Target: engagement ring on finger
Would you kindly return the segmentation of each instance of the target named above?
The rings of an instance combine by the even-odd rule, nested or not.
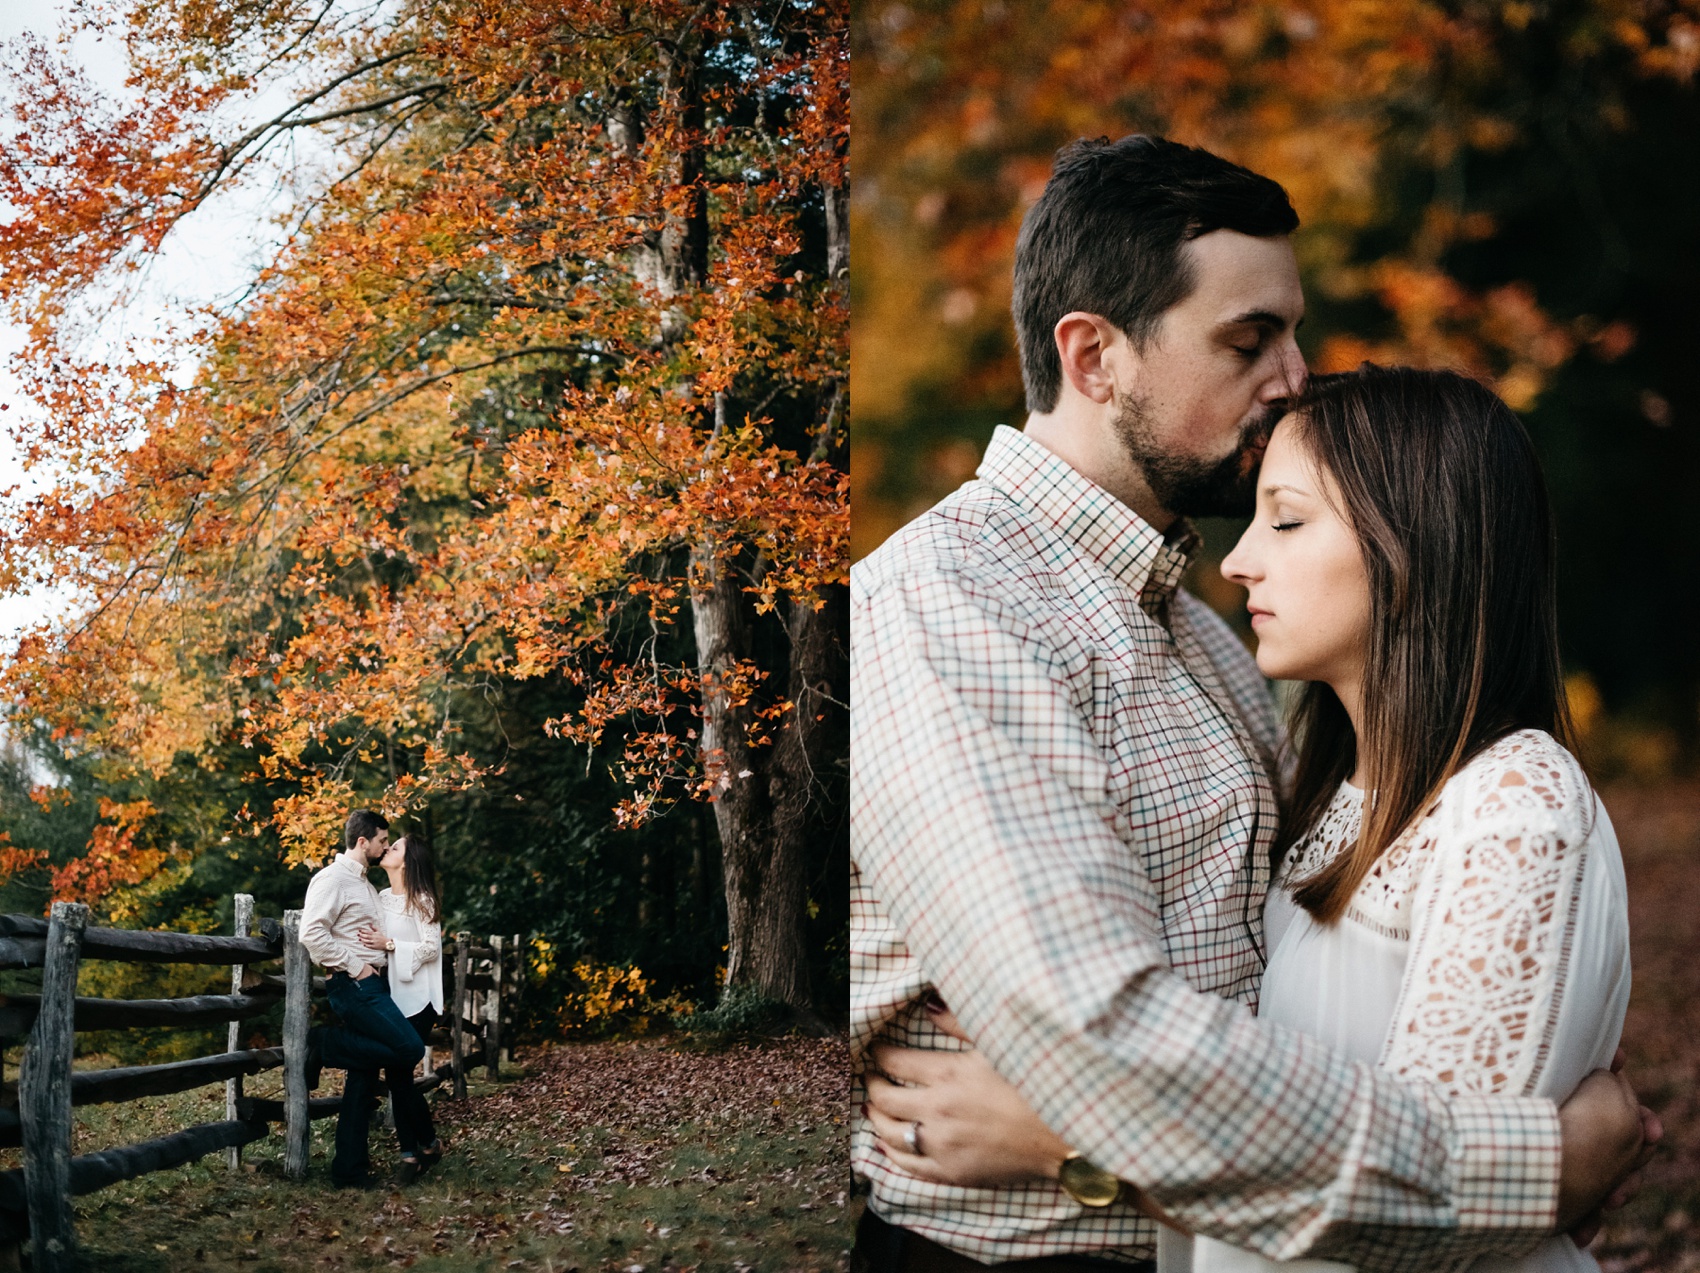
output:
[[[921,1124],[917,1121],[909,1124],[905,1129],[903,1135],[903,1140],[907,1150],[911,1155],[924,1156],[920,1144],[920,1132]]]

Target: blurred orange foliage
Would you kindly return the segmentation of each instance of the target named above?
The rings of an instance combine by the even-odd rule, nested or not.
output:
[[[1522,283],[1472,291],[1445,272],[1447,252],[1498,233],[1492,214],[1468,206],[1462,178],[1465,153],[1500,153],[1543,124],[1516,112],[1501,91],[1519,47],[1537,30],[1568,72],[1587,78],[1607,71],[1692,84],[1700,65],[1700,1],[1597,0],[1556,8],[1529,3],[1445,5],[1424,0],[1280,0],[1274,3],[1168,0],[1133,5],[1055,0],[860,4],[852,26],[855,127],[853,392],[856,398],[853,556],[859,557],[962,479],[956,442],[982,438],[994,421],[1021,422],[1021,392],[1008,315],[1013,248],[1022,215],[1043,188],[1055,149],[1075,137],[1152,132],[1211,149],[1282,182],[1304,221],[1296,240],[1308,294],[1341,313],[1376,313],[1375,334],[1336,331],[1310,350],[1314,367],[1339,370],[1365,359],[1457,367],[1488,379],[1518,409],[1532,407],[1560,365],[1581,347],[1618,358],[1636,341],[1632,327],[1588,316],[1558,322]],[[1628,127],[1620,106],[1605,92],[1597,103],[1604,127]]]

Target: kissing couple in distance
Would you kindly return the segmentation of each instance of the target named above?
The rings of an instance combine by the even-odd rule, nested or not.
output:
[[[1208,153],[1149,136],[1069,145],[1020,231],[1012,300],[1029,412],[1023,431],[999,427],[974,479],[852,568],[852,1167],[870,1190],[853,1257],[862,1270],[1364,1270],[1586,1270],[1599,1208],[1623,1201],[1662,1133],[1614,1061],[1629,991],[1626,885],[1611,824],[1575,755],[1558,658],[1552,521],[1535,453],[1519,420],[1485,387],[1454,372],[1372,367],[1309,379],[1294,336],[1305,306],[1290,238],[1299,221],[1280,185]],[[1199,543],[1187,516],[1254,516],[1222,571],[1248,589],[1257,655],[1179,582]],[[1283,729],[1264,677],[1308,682]]]
[[[437,1136],[428,1103],[416,1087],[414,1071],[426,1054],[428,1036],[444,1008],[441,951],[440,899],[429,841],[417,829],[391,842],[389,821],[372,810],[358,810],[349,815],[344,832],[345,850],[310,878],[301,920],[300,940],[315,963],[326,969],[327,999],[340,1024],[308,1031],[308,1089],[316,1088],[322,1066],[345,1069],[346,1077],[337,1122],[331,1179],[338,1188],[372,1188],[378,1183],[371,1174],[368,1139],[369,1119],[381,1079],[389,1091],[401,1161],[395,1183],[407,1186],[442,1158],[443,1145]],[[379,893],[368,877],[373,866],[384,868],[391,886]]]

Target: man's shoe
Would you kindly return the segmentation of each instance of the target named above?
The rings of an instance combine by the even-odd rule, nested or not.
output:
[[[383,1182],[369,1173],[363,1173],[357,1176],[345,1179],[332,1176],[332,1184],[334,1188],[356,1191],[371,1191],[382,1187]]]
[[[307,1036],[307,1052],[305,1068],[306,1088],[309,1093],[317,1089],[321,1079],[323,1065],[321,1049],[321,1034],[323,1027],[315,1026],[309,1029]]]
[[[404,1187],[410,1186],[416,1182],[424,1170],[422,1164],[418,1158],[402,1157],[396,1176],[397,1186]]]

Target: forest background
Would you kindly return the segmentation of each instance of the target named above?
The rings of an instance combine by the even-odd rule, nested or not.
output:
[[[1700,841],[1700,529],[1694,493],[1700,489],[1700,254],[1692,244],[1700,212],[1700,4],[1692,0],[1281,0],[1277,3],[1056,0],[868,0],[853,13],[853,346],[852,557],[866,556],[898,527],[971,477],[994,426],[1025,418],[1009,305],[1012,255],[1022,215],[1046,184],[1055,150],[1077,137],[1152,132],[1211,149],[1283,183],[1302,219],[1294,239],[1308,305],[1299,341],[1313,370],[1346,370],[1365,360],[1458,368],[1487,380],[1524,418],[1543,461],[1559,524],[1561,636],[1571,702],[1623,846],[1630,885],[1635,992],[1625,1032],[1633,1082],[1665,1120],[1667,1139],[1639,1202],[1613,1217],[1598,1249],[1604,1269],[1700,1269],[1700,999],[1689,952],[1700,936],[1691,887]],[[1204,521],[1205,547],[1187,582],[1246,635],[1243,593],[1215,569],[1244,523]]]
[[[4,92],[17,124],[0,160],[0,300],[27,343],[11,364],[24,392],[5,418],[27,473],[0,509],[0,590],[40,603],[0,678],[8,713],[0,774],[0,910],[40,913],[49,897],[89,901],[99,923],[228,933],[234,892],[255,894],[260,915],[300,905],[309,872],[338,850],[347,811],[370,805],[435,843],[448,930],[533,934],[533,1026],[570,1036],[713,1007],[824,1025],[842,1016],[848,976],[844,582],[847,565],[847,6],[836,3],[362,3],[342,0],[92,1],[65,6],[58,38],[7,45]],[[271,209],[238,292],[126,325],[155,259],[186,236],[229,233],[229,206],[258,189]],[[146,997],[212,989],[204,972],[99,964],[84,970],[82,993]],[[86,38],[121,49],[130,75],[121,91],[99,86],[77,63]],[[202,1044],[141,1033],[94,1043],[155,1058]]]
[[[1700,207],[1700,6],[1689,0],[1554,0],[1548,3],[1052,3],[940,2],[858,4],[854,23],[854,366],[853,557],[865,556],[899,525],[971,476],[992,426],[1024,418],[1008,305],[1013,247],[1022,214],[1045,184],[1055,149],[1075,137],[1150,131],[1215,150],[1283,183],[1302,217],[1296,241],[1308,306],[1300,341],[1313,370],[1350,369],[1363,360],[1457,367],[1486,378],[1526,420],[1545,466],[1560,525],[1562,633],[1574,702],[1607,769],[1661,775],[1693,762],[1700,733],[1700,521],[1692,513],[1700,481],[1700,317],[1693,304],[1700,268],[1691,240]],[[1243,623],[1242,599],[1214,570],[1239,528],[1213,522],[1192,585],[1225,614]]]

